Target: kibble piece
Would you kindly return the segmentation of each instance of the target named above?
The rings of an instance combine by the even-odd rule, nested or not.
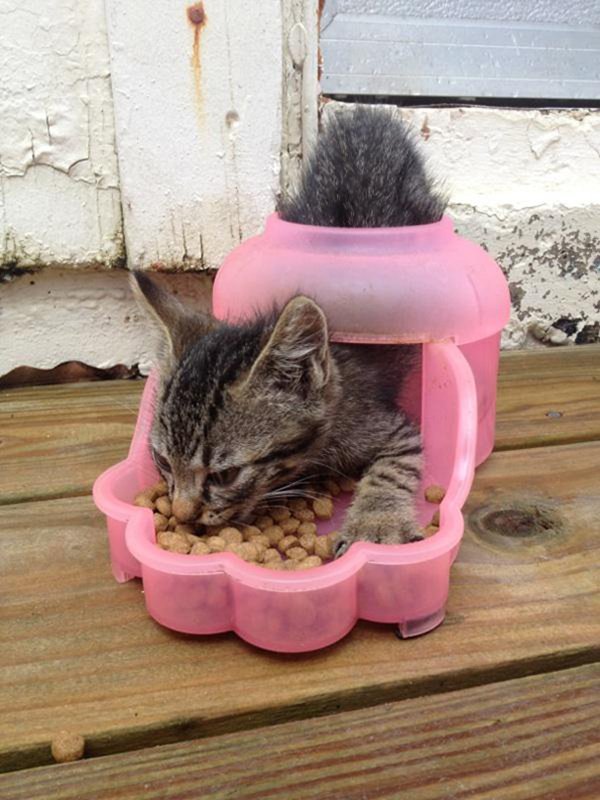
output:
[[[294,512],[294,516],[302,522],[310,522],[314,521],[315,517],[315,513],[310,509],[306,508],[304,509],[300,509]]]
[[[438,528],[440,525],[440,513],[439,509],[437,510],[436,510],[432,518],[430,524],[432,525],[436,525]]]
[[[194,528],[190,525],[182,523],[177,523],[175,528],[175,532],[186,534],[186,535],[190,534],[194,534]]]
[[[252,562],[257,560],[258,554],[258,550],[256,546],[252,543],[248,542],[243,542],[240,546],[240,555],[245,561]]]
[[[171,503],[168,497],[166,495],[160,497],[156,499],[155,504],[157,511],[162,514],[168,518],[172,515],[172,510]]]
[[[324,485],[326,489],[329,493],[335,497],[341,493],[341,489],[337,481],[330,478],[325,481]]]
[[[299,542],[300,546],[304,548],[308,554],[312,554],[314,551],[315,543],[317,538],[315,533],[311,532],[306,532],[299,536]],[[311,525],[314,523],[302,523],[305,525]]]
[[[287,559],[281,563],[281,567],[286,570],[292,571],[298,569],[301,562],[297,560],[293,559]]]
[[[136,506],[150,508],[154,509],[155,505],[150,493],[147,490],[136,495],[134,499],[134,503]]]
[[[290,548],[298,544],[298,537],[291,535],[289,535],[284,537],[278,542],[277,546],[280,552],[284,553]]]
[[[444,488],[438,485],[429,485],[425,490],[425,499],[431,503],[440,504],[444,498],[446,492]]]
[[[220,532],[219,536],[228,544],[233,543],[243,543],[243,536],[241,532],[236,528],[232,527],[224,527]]]
[[[207,538],[206,542],[211,552],[220,552],[224,551],[227,543],[225,541],[221,536],[211,536]]]
[[[318,555],[313,555],[306,558],[298,563],[297,569],[307,569],[320,566],[322,564],[322,560]]]
[[[175,530],[175,529],[179,523],[178,519],[173,515],[169,518],[168,522],[168,526],[170,530]]]
[[[429,524],[423,530],[424,535],[426,536],[430,536],[438,532],[439,528],[435,525]]]
[[[66,731],[61,731],[51,740],[51,752],[54,759],[57,763],[63,763],[75,761],[81,759],[84,753],[85,745],[84,737],[79,734]]]
[[[183,532],[186,537],[190,545],[193,547],[194,544],[201,541],[205,542],[207,541],[203,538],[195,534],[191,533],[187,533]],[[178,532],[182,532],[180,531],[175,531]]]
[[[179,533],[168,531],[164,531],[157,534],[157,543],[164,549],[170,552],[185,554],[189,553],[190,549],[190,545],[185,535]]]
[[[291,513],[290,509],[284,506],[279,507],[270,508],[269,513],[273,520],[278,523],[287,519],[291,517]]]
[[[330,559],[333,555],[332,540],[330,536],[323,535],[316,537],[314,548],[314,554],[324,560]]]
[[[194,543],[190,551],[190,555],[206,555],[212,552],[208,543],[200,539]]]
[[[315,514],[318,519],[327,520],[331,518],[333,514],[333,501],[329,498],[319,498],[313,501],[313,509]]]
[[[168,495],[168,486],[165,480],[160,480],[152,489],[154,499],[161,496]]]
[[[297,535],[302,536],[307,534],[311,534],[316,535],[317,531],[317,527],[315,523],[311,522],[304,522],[299,525],[297,531]]]
[[[354,480],[344,477],[340,477],[337,481],[340,487],[343,492],[353,492],[356,484]]]
[[[166,531],[168,527],[168,519],[163,515],[159,513],[154,513],[153,518],[154,516],[154,527],[156,532]]]
[[[308,554],[306,550],[300,546],[292,546],[286,550],[286,556],[289,558],[300,561],[306,558]]]
[[[279,523],[279,526],[285,535],[291,534],[296,532],[301,523],[300,521],[294,517],[291,518],[284,520]]]
[[[255,521],[254,525],[262,531],[274,525],[274,521],[272,517],[267,515],[263,515],[258,517]]]
[[[282,555],[277,549],[273,548],[268,548],[263,555],[263,561],[265,564],[270,561],[275,561],[280,562],[282,559]]]
[[[263,562],[262,566],[268,569],[277,570],[281,570],[285,568],[285,563],[281,560],[270,559],[270,560]]]
[[[249,541],[253,536],[258,535],[263,535],[261,529],[253,525],[244,525],[242,529],[242,533],[245,539]]]
[[[308,507],[307,501],[303,498],[293,498],[288,501],[289,507],[294,514],[298,511],[305,509]]]
[[[250,536],[248,539],[248,541],[256,546],[260,546],[266,548],[270,547],[271,543],[269,538],[266,534],[261,533]]]
[[[272,525],[272,526],[265,528],[263,532],[268,539],[271,546],[274,546],[284,538],[284,532],[281,526]]]

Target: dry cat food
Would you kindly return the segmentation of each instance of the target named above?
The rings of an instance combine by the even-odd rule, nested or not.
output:
[[[301,497],[289,499],[276,506],[263,506],[258,513],[243,525],[202,526],[179,522],[173,515],[166,482],[162,481],[140,493],[134,499],[135,505],[152,509],[158,547],[178,554],[204,555],[220,552],[232,552],[244,560],[270,569],[287,570],[309,569],[332,559],[332,539],[338,534],[317,535],[316,520],[328,520],[334,515],[333,497],[354,490],[354,481],[328,478],[319,485],[306,488],[309,499]],[[425,488],[425,500],[439,505],[446,494],[443,487],[432,485]],[[429,523],[421,531],[426,536],[434,535],[439,529],[441,519],[437,510]]]
[[[84,737],[78,734],[67,731],[61,731],[51,740],[51,752],[54,759],[57,763],[63,763],[75,761],[81,759],[84,753],[85,745]]]
[[[203,526],[180,522],[173,515],[166,482],[162,481],[137,495],[134,500],[137,506],[153,509],[157,544],[163,549],[180,554],[203,555],[219,552],[232,552],[244,560],[270,569],[287,570],[301,570],[319,566],[332,558],[332,543],[336,532],[318,536],[316,521],[332,519],[334,509],[332,497],[353,490],[354,482],[345,479],[335,480],[329,478],[322,485],[306,487],[307,498],[293,498],[275,506],[262,506],[259,512],[242,525]]]

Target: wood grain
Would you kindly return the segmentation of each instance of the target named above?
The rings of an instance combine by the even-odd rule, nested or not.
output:
[[[335,715],[323,719],[294,722],[267,728],[83,761],[77,764],[52,766],[0,776],[0,796],[17,800],[79,800],[85,786],[85,797],[95,800],[182,800],[186,798],[227,798],[299,800],[361,800],[408,797],[412,800],[474,800],[570,800],[600,797],[600,665],[593,665],[553,673]]]
[[[112,381],[14,389],[0,392],[0,504],[86,494],[99,473],[126,455],[133,430],[143,381]],[[498,415],[496,448],[501,450],[600,439],[600,347],[586,346],[578,348],[507,353],[502,354],[498,398]],[[561,417],[547,417],[548,411],[560,411]]]
[[[7,770],[48,762],[48,742],[56,731],[69,726],[88,737],[90,754],[97,755],[303,718],[594,661],[600,652],[600,539],[598,535],[600,442],[495,454],[479,472],[468,506],[469,527],[453,574],[447,620],[440,629],[416,640],[397,641],[389,627],[360,623],[344,641],[325,650],[302,656],[280,656],[255,650],[231,634],[204,638],[185,637],[161,628],[146,616],[139,582],[117,585],[110,576],[103,520],[87,497],[18,504],[0,508],[0,689],[0,765]],[[555,529],[537,529],[534,515],[531,537],[523,530],[516,538],[489,528],[490,513],[539,507],[555,521]]]
[[[143,381],[113,381],[109,382],[78,383],[0,391],[0,504],[88,493],[96,477],[105,469],[126,456],[133,431]]]
[[[496,449],[502,450],[600,439],[600,345],[502,353],[500,368],[497,407]]]

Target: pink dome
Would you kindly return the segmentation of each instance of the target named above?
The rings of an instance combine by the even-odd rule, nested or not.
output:
[[[273,215],[268,218],[264,233],[250,239],[231,252],[218,272],[213,292],[213,311],[218,318],[239,321],[283,303],[295,294],[305,294],[317,300],[328,316],[334,340],[388,343],[450,341],[462,344],[486,338],[499,332],[509,319],[510,301],[506,279],[497,264],[482,248],[454,233],[452,220],[446,216],[438,223],[401,228],[349,229],[309,226],[286,222]]]

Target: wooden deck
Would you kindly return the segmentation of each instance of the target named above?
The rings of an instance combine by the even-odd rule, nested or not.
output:
[[[0,800],[180,798],[367,798],[529,800],[600,798],[600,347],[586,347],[503,355],[498,406],[497,449],[478,473],[466,510],[467,531],[453,572],[447,619],[438,630],[418,639],[399,641],[389,627],[360,622],[347,638],[326,650],[297,657],[259,652],[232,635],[198,638],[179,635],[157,626],[145,613],[139,581],[116,585],[110,573],[103,517],[95,510],[89,493],[95,476],[127,453],[142,383],[116,382],[15,389],[0,393],[0,770]],[[64,727],[86,735],[86,759],[76,764],[51,765],[49,739]]]

